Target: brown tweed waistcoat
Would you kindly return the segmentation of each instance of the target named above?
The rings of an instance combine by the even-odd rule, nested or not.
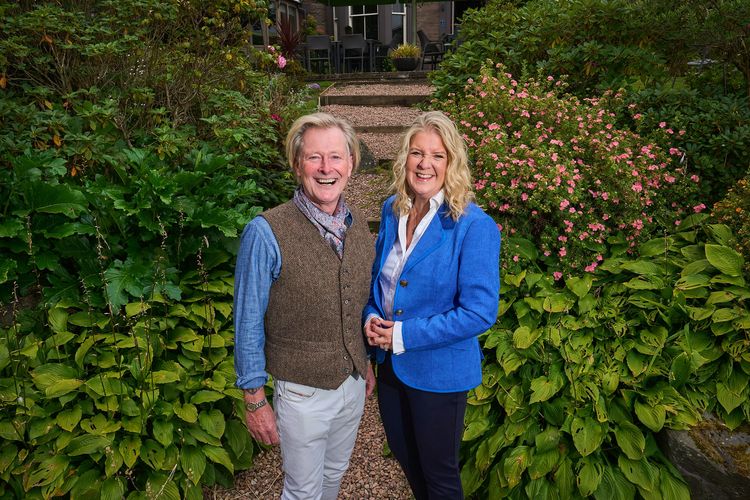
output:
[[[275,236],[281,251],[281,274],[272,286],[265,318],[265,343],[266,369],[277,379],[325,389],[336,389],[354,370],[365,376],[367,365],[364,337],[361,326],[361,314],[369,296],[372,263],[374,258],[374,245],[365,219],[360,212],[352,209],[353,223],[346,231],[343,259],[339,259],[335,252],[321,236],[318,230],[296,206],[292,200],[261,214],[268,222]]]

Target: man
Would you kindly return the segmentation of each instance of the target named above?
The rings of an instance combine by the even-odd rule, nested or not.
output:
[[[238,387],[244,389],[247,429],[257,441],[267,444],[280,444],[285,475],[282,499],[335,499],[352,451],[364,405],[365,394],[370,395],[374,387],[374,375],[367,357],[361,326],[361,313],[369,295],[370,275],[374,250],[366,219],[345,203],[343,191],[360,158],[358,141],[350,124],[324,113],[316,113],[297,119],[286,138],[287,157],[299,183],[292,200],[263,213],[248,224],[242,236],[235,277],[235,363]],[[264,389],[269,373],[274,377],[274,410],[267,404]]]

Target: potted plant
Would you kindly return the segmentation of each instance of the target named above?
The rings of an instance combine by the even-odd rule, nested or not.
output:
[[[415,45],[407,43],[404,43],[392,50],[389,56],[397,71],[413,71],[418,67],[420,60],[421,49]]]

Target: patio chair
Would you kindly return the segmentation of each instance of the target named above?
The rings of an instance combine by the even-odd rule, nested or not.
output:
[[[312,67],[321,68],[325,68],[327,73],[332,73],[333,47],[330,38],[326,35],[309,35],[306,40],[305,55],[306,66],[308,71],[312,71]],[[319,73],[323,72],[319,70],[315,70]]]
[[[384,71],[386,66],[385,62],[389,57],[389,53],[399,45],[399,39],[393,38],[388,45],[380,44],[376,47],[375,56],[375,61],[376,71]]]
[[[359,66],[362,72],[364,70],[365,64],[368,60],[367,47],[368,47],[367,42],[361,34],[353,34],[349,35],[344,35],[341,39],[341,46],[343,57],[343,71],[350,71],[353,67],[353,62],[359,61]]]
[[[417,34],[419,38],[422,52],[422,62],[421,66],[423,70],[426,63],[431,64],[433,70],[436,69],[437,65],[442,59],[444,52],[444,48],[442,43],[433,41],[429,39],[423,30],[418,30]]]

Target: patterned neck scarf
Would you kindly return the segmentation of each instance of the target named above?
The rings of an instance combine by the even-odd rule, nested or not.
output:
[[[338,255],[339,259],[343,258],[344,243],[345,235],[347,228],[346,221],[350,213],[349,209],[345,203],[343,195],[339,198],[338,204],[334,213],[330,215],[318,208],[307,196],[304,192],[301,186],[298,186],[294,193],[293,201],[298,208],[315,226],[319,231],[320,235],[325,239]]]

